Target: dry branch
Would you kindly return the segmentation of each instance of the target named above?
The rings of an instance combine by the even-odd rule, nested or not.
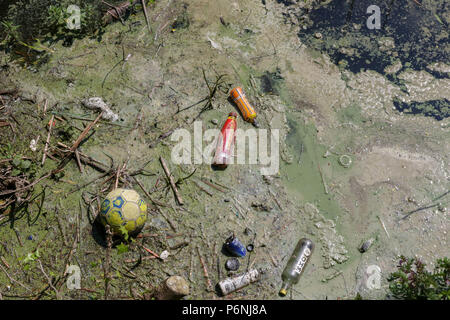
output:
[[[183,205],[184,203],[180,195],[175,183],[172,175],[166,164],[166,163],[163,157],[161,155],[160,157],[160,161],[166,175],[169,180],[171,186],[176,198],[179,205]]]

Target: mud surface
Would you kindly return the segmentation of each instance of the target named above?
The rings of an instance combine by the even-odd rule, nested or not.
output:
[[[70,47],[52,43],[49,60],[34,71],[1,52],[1,88],[18,88],[18,97],[2,96],[1,119],[13,125],[0,127],[1,159],[9,159],[18,155],[32,158],[35,170],[29,180],[37,179],[58,166],[58,159],[49,158],[41,165],[51,114],[60,117],[50,139],[50,151],[56,151],[59,141],[69,146],[98,114],[82,106],[83,99],[101,96],[119,118],[116,122],[100,121],[79,150],[114,170],[126,162],[129,173],[144,167],[151,175],[136,175],[154,201],[150,200],[134,181],[119,181],[119,185],[136,189],[151,206],[145,229],[126,252],[113,247],[108,264],[104,237],[91,221],[99,207],[97,200],[105,196],[110,186],[106,176],[72,193],[73,191],[103,174],[85,164],[81,174],[75,160],[68,162],[62,176],[45,179],[34,186],[33,195],[40,195],[23,210],[0,209],[0,256],[4,259],[0,276],[0,295],[5,299],[105,299],[105,266],[111,273],[108,299],[142,299],[170,275],[181,275],[189,281],[190,293],[186,299],[280,299],[281,273],[299,238],[309,237],[317,246],[299,283],[293,286],[286,299],[353,299],[358,292],[366,299],[386,299],[388,274],[396,268],[399,254],[421,257],[431,268],[436,258],[448,256],[448,207],[450,139],[448,113],[450,86],[448,75],[448,40],[438,39],[447,29],[432,21],[434,16],[421,12],[430,9],[448,26],[448,4],[439,0],[415,9],[413,0],[401,8],[394,2],[384,30],[371,33],[365,29],[363,5],[357,5],[348,21],[348,0],[341,9],[334,0],[321,5],[300,1],[218,1],[197,0],[186,3],[162,0],[148,6],[151,34],[141,11],[124,21],[108,25],[102,39],[77,39]],[[202,70],[210,84],[225,73],[227,86],[242,86],[255,107],[262,129],[280,129],[280,171],[273,176],[261,176],[261,165],[230,165],[225,171],[213,170],[206,164],[176,165],[170,159],[175,142],[167,134],[180,127],[194,133],[193,119],[202,120],[202,129],[219,128],[235,106],[227,100],[228,94],[219,90],[212,101],[212,109],[201,112],[203,103],[190,107],[209,94]],[[255,250],[242,259],[238,274],[253,266],[265,270],[261,280],[223,298],[209,287],[199,255],[201,255],[213,287],[228,274],[222,244],[233,231],[245,245],[253,243]],[[414,26],[393,18],[394,14],[411,19],[420,14],[423,26],[430,29],[431,39],[439,49],[423,51],[416,41],[418,31],[403,39]],[[195,174],[178,185],[184,205],[178,206],[158,158],[164,156],[176,180]],[[75,265],[81,268],[81,289],[68,289],[64,276],[67,265]],[[381,270],[381,286],[370,286],[374,265]],[[171,254],[163,261],[152,257],[141,245],[160,255],[165,249]],[[317,20],[336,10],[333,20],[339,28]],[[376,239],[366,253],[357,251],[362,241]],[[396,44],[397,58],[384,49],[391,40]],[[340,26],[351,29],[356,22],[361,33],[340,32]],[[238,127],[247,130],[253,126],[239,118]],[[39,138],[35,152],[30,149],[30,140]],[[202,182],[214,181],[218,189]],[[373,55],[369,54],[371,46],[378,46]],[[384,13],[388,1],[379,4]],[[404,218],[410,211],[427,207]]]

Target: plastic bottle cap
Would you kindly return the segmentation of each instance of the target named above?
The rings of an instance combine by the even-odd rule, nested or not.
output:
[[[286,288],[285,290],[284,288],[280,290],[279,293],[280,295],[285,296],[286,296],[287,293]]]

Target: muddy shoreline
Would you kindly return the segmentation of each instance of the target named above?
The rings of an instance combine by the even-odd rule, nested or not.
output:
[[[0,119],[13,125],[0,128],[0,160],[22,156],[30,158],[35,165],[29,179],[34,180],[57,168],[59,161],[50,157],[40,165],[48,134],[47,125],[52,115],[60,117],[49,141],[50,151],[57,152],[58,142],[70,145],[98,114],[82,106],[82,99],[101,96],[119,118],[117,122],[100,121],[79,150],[109,168],[118,168],[126,162],[129,173],[144,167],[150,174],[137,176],[156,204],[132,180],[120,182],[137,190],[150,206],[147,224],[137,242],[158,254],[168,249],[170,255],[165,261],[153,257],[133,243],[125,253],[112,248],[109,265],[111,277],[107,295],[111,299],[142,299],[168,276],[181,275],[189,281],[190,293],[185,299],[279,299],[280,275],[299,238],[308,237],[316,243],[316,249],[298,285],[294,286],[285,299],[353,299],[358,292],[364,299],[389,299],[387,275],[395,269],[400,254],[419,257],[431,267],[436,258],[448,256],[448,198],[439,199],[442,205],[422,210],[403,220],[405,214],[430,203],[449,189],[449,114],[438,119],[420,105],[441,100],[439,112],[448,107],[449,95],[448,64],[438,54],[420,68],[406,67],[403,59],[393,81],[384,69],[343,67],[331,52],[322,49],[327,27],[314,24],[310,32],[311,40],[298,35],[304,24],[296,15],[307,7],[294,0],[288,5],[275,1],[216,1],[213,7],[205,0],[196,0],[185,4],[177,1],[157,1],[148,8],[153,34],[149,33],[142,11],[132,15],[123,24],[118,21],[107,26],[101,41],[88,38],[78,39],[70,46],[54,43],[48,61],[35,70],[28,69],[1,51],[1,88],[17,88],[18,96],[4,95]],[[0,211],[0,254],[9,266],[0,274],[0,292],[4,299],[105,299],[106,248],[91,219],[108,187],[105,176],[72,193],[103,173],[82,163],[83,174],[74,158],[64,168],[63,175],[46,179],[34,186],[33,195],[45,194],[45,199],[38,197],[12,219],[6,207]],[[203,131],[221,126],[229,112],[237,111],[225,92],[217,92],[209,109],[201,113],[202,103],[180,112],[204,98],[209,92],[201,70],[210,84],[223,73],[229,86],[242,86],[258,112],[261,128],[280,131],[280,171],[273,176],[261,176],[260,165],[233,165],[220,172],[205,164],[178,165],[167,161],[176,180],[194,174],[178,185],[185,205],[178,206],[158,158],[170,159],[175,142],[169,132],[181,128],[193,133],[193,119],[201,120]],[[255,249],[241,260],[240,273],[253,266],[266,270],[261,280],[224,298],[209,289],[197,247],[214,285],[231,273],[225,270],[226,256],[222,250],[223,241],[233,232],[246,244],[253,244]],[[80,266],[82,290],[67,289],[64,276],[67,264]],[[375,288],[368,286],[369,267],[376,265],[381,271],[381,284]],[[377,239],[366,253],[357,251],[362,242],[372,237]],[[40,268],[38,260],[59,290],[45,289],[48,283]],[[437,64],[441,77],[429,72],[432,62]],[[239,118],[238,127],[245,130],[253,127]],[[36,151],[30,150],[30,142],[39,136]],[[205,184],[204,180],[223,186],[221,191]],[[189,17],[189,23],[175,24],[184,17]],[[322,40],[313,36],[322,32]],[[352,47],[338,44],[338,49]],[[437,12],[445,21],[447,15]]]

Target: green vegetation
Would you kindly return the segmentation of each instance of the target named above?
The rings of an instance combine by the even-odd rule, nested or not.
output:
[[[10,175],[14,176],[18,176],[22,173],[26,174],[28,176],[34,176],[34,175],[36,171],[36,167],[34,163],[29,160],[25,160],[20,157],[16,157],[11,161],[13,168]]]
[[[434,271],[430,272],[425,269],[426,265],[417,258],[408,258],[401,256],[397,271],[390,274],[388,280],[390,284],[389,288],[395,298],[410,300],[446,300],[450,299],[450,260],[446,258],[436,260]]]

